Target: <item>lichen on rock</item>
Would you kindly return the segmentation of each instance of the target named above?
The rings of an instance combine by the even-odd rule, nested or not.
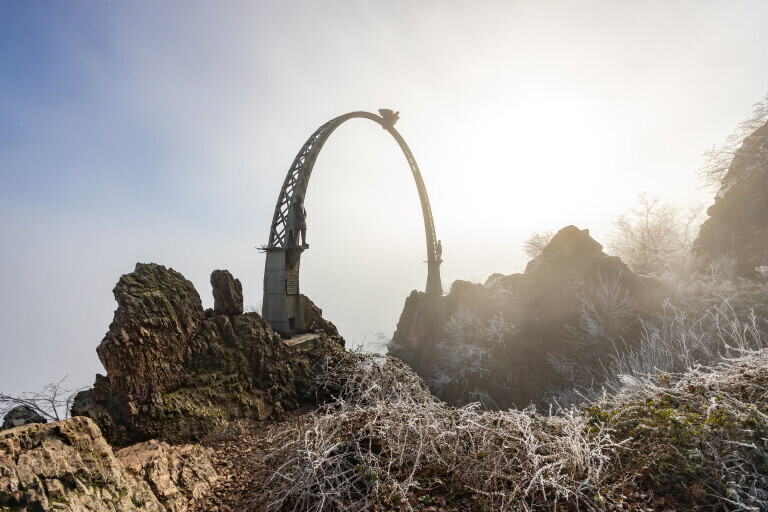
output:
[[[127,478],[122,467],[96,425],[88,418],[77,417],[52,423],[27,425],[0,432],[0,510],[59,510],[76,512],[87,510],[102,512],[112,511],[125,512],[161,512],[165,510],[154,495],[146,482]]]
[[[163,506],[170,512],[186,512],[190,501],[198,500],[210,490],[218,478],[211,461],[213,450],[199,445],[190,445],[172,446],[158,440],[151,440],[118,450],[115,454],[125,469],[126,477],[137,485],[141,482],[146,482]]]

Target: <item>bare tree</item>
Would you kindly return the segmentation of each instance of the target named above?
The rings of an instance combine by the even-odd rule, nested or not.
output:
[[[549,230],[533,233],[523,244],[522,250],[529,258],[534,259],[538,257],[546,246],[551,240],[555,234],[555,230]]]
[[[737,153],[744,156],[747,167],[747,171],[768,170],[768,135],[752,136],[754,132],[768,122],[768,93],[764,98],[755,104],[752,115],[740,124],[721,146],[714,145],[704,153],[705,164],[698,170],[698,174],[705,187],[715,190],[731,185],[724,181],[730,165]]]
[[[700,224],[703,205],[695,203],[684,210],[663,202],[657,197],[649,197],[644,191],[639,197],[637,206],[631,209],[629,213],[620,215],[613,223],[613,230],[609,236],[608,247],[613,254],[618,256],[636,272],[647,274],[653,273],[658,274],[672,267],[675,259],[684,258],[689,254],[691,245]]]

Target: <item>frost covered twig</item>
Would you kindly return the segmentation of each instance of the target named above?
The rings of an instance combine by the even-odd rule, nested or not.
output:
[[[411,508],[420,498],[434,492],[469,494],[498,510],[526,510],[553,509],[553,504],[570,502],[585,510],[601,508],[593,501],[615,445],[608,433],[599,429],[590,431],[583,417],[574,409],[559,416],[543,417],[532,411],[482,412],[477,403],[454,409],[433,398],[416,375],[396,359],[352,353],[328,365],[317,386],[328,389],[332,382],[335,399],[309,418],[302,432],[294,429],[280,435],[270,461],[277,469],[261,499],[272,504],[272,510],[370,510],[375,503]]]

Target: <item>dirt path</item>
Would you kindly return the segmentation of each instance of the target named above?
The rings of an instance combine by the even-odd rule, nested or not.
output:
[[[269,440],[276,434],[294,427],[297,421],[297,414],[293,412],[283,421],[255,422],[243,425],[242,431],[226,439],[218,440],[208,440],[204,444],[214,449],[213,464],[220,477],[212,491],[202,499],[190,506],[189,512],[244,512],[248,510],[260,510],[253,507],[251,502],[263,484],[271,475],[271,468],[267,467],[263,461],[264,457],[273,447]],[[301,410],[302,415],[312,410],[312,407]]]

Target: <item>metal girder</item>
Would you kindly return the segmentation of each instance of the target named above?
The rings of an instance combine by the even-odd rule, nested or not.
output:
[[[280,252],[288,255],[287,251],[293,251],[288,239],[290,227],[289,223],[291,207],[295,198],[300,197],[305,198],[310,177],[316,160],[325,142],[335,129],[348,120],[358,118],[368,119],[382,126],[397,142],[407,160],[416,184],[422,209],[426,237],[428,272],[426,294],[442,295],[442,286],[439,271],[441,260],[437,252],[437,242],[431,209],[425,186],[415,158],[403,138],[393,126],[398,116],[390,111],[380,110],[382,117],[368,112],[358,111],[345,114],[331,120],[321,126],[310,136],[296,156],[287,174],[278,198],[270,231],[269,243],[265,249],[269,252]],[[287,319],[270,319],[270,312],[286,309],[273,307],[267,311],[267,297],[269,292],[274,306],[274,299],[278,293],[285,293],[283,284],[281,290],[273,289],[277,282],[274,278],[270,279],[271,287],[267,282],[265,268],[264,317],[273,324],[287,325]],[[296,259],[296,277],[298,277],[298,259]],[[285,329],[280,329],[281,334],[286,335]],[[293,258],[300,258],[300,253]]]

